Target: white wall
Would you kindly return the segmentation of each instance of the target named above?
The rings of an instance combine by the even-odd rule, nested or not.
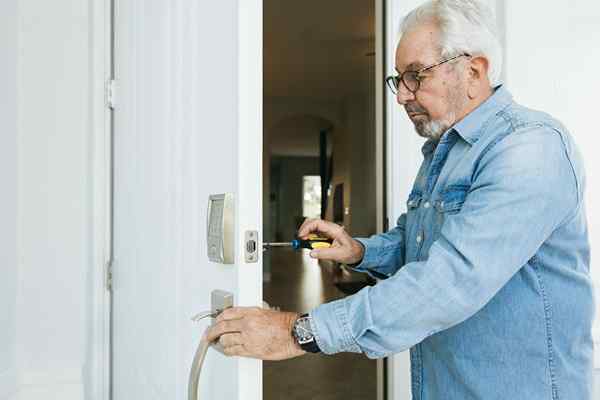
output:
[[[598,68],[600,61],[600,3],[583,0],[552,2],[552,6],[541,7],[540,2],[526,2],[511,0],[506,2],[506,28],[507,48],[506,73],[508,86],[517,101],[525,105],[548,112],[562,121],[571,132],[584,158],[587,177],[587,208],[592,257],[591,271],[596,287],[596,298],[600,302],[600,265],[594,255],[600,244],[600,159],[597,154],[600,132],[597,121],[600,87]],[[596,347],[600,349],[600,322],[597,318],[595,329]],[[596,378],[597,395],[600,399],[600,369]],[[600,350],[596,356],[596,367],[600,368]]]
[[[87,362],[86,307],[90,291],[86,284],[86,277],[91,269],[90,249],[91,245],[90,148],[90,3],[73,0],[42,2],[31,0],[9,0],[0,4],[2,61],[0,65],[2,80],[0,119],[3,123],[0,150],[0,172],[4,190],[0,200],[0,251],[2,266],[0,270],[0,302],[9,309],[1,314],[7,321],[0,331],[0,399],[6,399],[11,394],[2,385],[10,385],[19,390],[14,399],[60,398],[65,399],[82,399],[84,390],[84,366]],[[3,382],[2,372],[10,369]]]
[[[16,339],[16,313],[17,267],[16,236],[17,232],[17,138],[15,134],[16,130],[17,66],[16,60],[17,54],[17,0],[5,0],[0,3],[0,52],[3,56],[0,65],[0,119],[2,123],[0,138],[0,183],[2,187],[0,198],[0,379],[0,399],[4,399],[16,391],[16,353],[15,349]]]

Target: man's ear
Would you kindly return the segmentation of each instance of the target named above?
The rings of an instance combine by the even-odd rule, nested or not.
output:
[[[488,77],[489,62],[487,58],[483,56],[472,56],[472,57],[468,66],[468,95],[470,99],[477,98],[483,88],[489,88],[490,85]]]

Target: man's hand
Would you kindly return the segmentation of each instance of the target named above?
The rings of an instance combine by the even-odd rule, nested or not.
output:
[[[296,357],[305,354],[296,342],[292,335],[292,328],[299,315],[295,313],[274,311],[256,307],[235,307],[224,310],[218,317],[215,324],[207,332],[207,341],[212,342],[218,339],[223,348],[226,355],[256,358],[266,360],[282,360]]]
[[[332,247],[328,248],[315,249],[311,251],[310,256],[317,259],[330,260],[345,264],[355,264],[362,260],[364,253],[364,248],[362,244],[353,238],[345,231],[343,227],[331,222],[325,221],[318,219],[306,219],[298,231],[298,236],[302,239],[307,239],[309,234],[316,233],[327,237],[333,239]]]

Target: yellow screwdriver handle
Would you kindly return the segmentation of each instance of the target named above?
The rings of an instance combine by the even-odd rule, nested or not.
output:
[[[314,249],[326,248],[330,248],[331,246],[331,244],[327,242],[313,242],[315,243],[311,243],[311,247]]]

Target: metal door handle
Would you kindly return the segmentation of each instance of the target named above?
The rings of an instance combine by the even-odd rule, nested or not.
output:
[[[211,344],[207,340],[204,333],[196,350],[190,371],[188,386],[188,400],[198,400],[198,387],[201,370],[208,350]],[[195,315],[192,319],[192,321],[197,322],[209,317],[215,318],[224,310],[233,306],[233,294],[222,290],[214,290],[211,294],[211,311],[206,311]]]

